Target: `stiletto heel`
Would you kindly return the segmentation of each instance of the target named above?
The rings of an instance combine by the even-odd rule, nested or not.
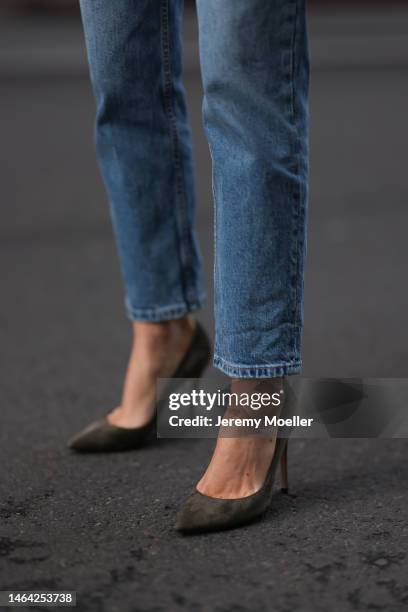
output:
[[[281,492],[287,495],[289,490],[288,475],[288,464],[287,460],[288,450],[288,441],[287,441],[281,456],[280,458],[281,478]]]

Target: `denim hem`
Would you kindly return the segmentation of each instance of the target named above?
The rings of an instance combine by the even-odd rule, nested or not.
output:
[[[297,374],[300,372],[302,364],[301,360],[288,363],[253,365],[246,365],[232,364],[224,360],[218,356],[214,355],[213,363],[216,368],[220,370],[225,374],[232,377],[249,379],[252,378],[271,378]]]
[[[199,309],[203,306],[206,297],[202,295],[195,301],[187,303],[179,303],[166,306],[140,309],[133,308],[126,299],[126,310],[129,319],[133,321],[143,321],[158,322],[180,318]]]

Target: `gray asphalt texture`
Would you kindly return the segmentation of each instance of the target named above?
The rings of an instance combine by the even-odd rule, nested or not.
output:
[[[408,448],[406,440],[330,440],[294,442],[289,456],[292,496],[277,495],[264,521],[244,529],[186,538],[174,533],[174,514],[200,476],[211,455],[212,441],[162,441],[141,451],[107,456],[75,456],[64,447],[68,436],[117,404],[130,341],[129,326],[124,316],[121,283],[103,187],[96,167],[92,139],[93,102],[87,77],[79,68],[58,76],[28,66],[23,54],[14,75],[0,65],[1,111],[1,273],[0,589],[72,589],[78,592],[78,611],[113,612],[181,610],[225,612],[251,610],[301,611],[406,610],[408,606],[407,552]],[[331,20],[316,14],[310,23],[315,53],[312,92],[312,179],[304,347],[304,374],[308,376],[355,376],[406,377],[408,364],[407,283],[408,172],[406,167],[408,68],[401,29],[407,13],[395,13],[392,22],[381,19],[358,29],[353,15]],[[200,122],[201,90],[194,43],[194,22],[188,14],[186,35],[189,52],[186,80],[195,145],[198,195],[198,228],[205,259],[209,302],[199,317],[211,333],[212,212],[209,157]],[[12,58],[15,23],[3,22]],[[53,23],[34,22],[23,27],[54,32]],[[77,22],[69,22],[60,29],[80,36]],[[349,48],[365,39],[359,53],[349,62]],[[384,44],[383,62],[371,59]]]

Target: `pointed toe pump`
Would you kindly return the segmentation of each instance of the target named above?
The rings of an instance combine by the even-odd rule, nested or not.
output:
[[[281,492],[288,493],[287,457],[288,439],[277,439],[272,461],[263,485],[257,492],[246,497],[234,499],[223,499],[210,497],[201,493],[196,489],[187,500],[181,509],[176,520],[176,530],[184,534],[189,534],[213,531],[219,531],[241,526],[259,519],[263,516],[270,505],[276,471],[279,464],[281,468]]]
[[[155,423],[155,417],[145,425],[138,428],[123,428],[110,424],[107,418],[102,418],[92,423],[83,430],[71,438],[68,443],[69,448],[75,451],[84,453],[115,452],[130,450],[141,446],[149,442],[154,437]]]
[[[263,517],[271,502],[276,473],[279,465],[281,474],[281,493],[288,493],[288,437],[291,431],[286,428],[285,437],[278,430],[274,452],[263,486],[256,492],[246,497],[233,499],[225,499],[206,496],[195,489],[180,510],[176,520],[176,530],[184,534],[189,534],[212,531],[219,531],[241,526],[254,521]],[[289,385],[285,382],[285,401],[280,416],[284,418],[288,417],[290,412],[296,404],[295,397]]]
[[[114,452],[130,450],[139,448],[153,439],[156,427],[156,414],[145,426],[135,428],[122,428],[110,424],[106,417],[99,419],[71,438],[68,443],[68,447],[75,451],[83,453]],[[177,370],[172,378],[197,378],[202,375],[210,360],[211,350],[209,339],[205,331],[198,322],[192,342]]]

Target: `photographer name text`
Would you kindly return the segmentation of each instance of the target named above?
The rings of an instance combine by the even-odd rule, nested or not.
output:
[[[211,417],[200,415],[193,417],[180,417],[176,415],[169,416],[169,425],[173,427],[241,427],[258,429],[262,427],[310,427],[315,419],[311,418],[304,418],[299,416],[295,416],[288,418],[280,418],[276,416],[265,416],[261,418],[254,417],[242,418],[227,418],[219,416],[215,419]]]

